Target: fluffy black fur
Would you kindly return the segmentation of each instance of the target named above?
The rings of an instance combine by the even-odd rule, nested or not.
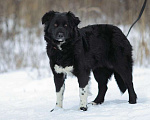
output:
[[[57,74],[54,69],[55,64],[62,66],[62,67],[71,66],[74,68],[72,73],[78,78],[79,86],[80,88],[84,88],[88,83],[89,79],[90,71],[93,71],[95,79],[98,83],[99,92],[97,96],[94,101],[94,102],[98,104],[104,102],[104,97],[107,90],[107,83],[112,74],[114,74],[117,84],[123,94],[128,88],[129,96],[129,103],[133,104],[136,103],[136,94],[133,87],[132,76],[132,68],[133,64],[132,55],[132,48],[127,38],[118,27],[111,25],[106,24],[90,25],[86,27],[80,28],[77,27],[80,21],[74,14],[70,12],[62,13],[51,11],[43,15],[42,22],[45,26],[44,33],[45,31],[45,39],[47,43],[47,53],[50,60],[50,65],[54,75],[54,80],[56,87],[56,92],[59,92],[61,87],[63,84],[65,79],[63,73]],[[62,50],[59,49],[58,46],[60,43],[56,38],[57,34],[56,29],[54,26],[55,23],[57,23],[57,28],[62,27],[63,30],[60,32],[64,32],[65,39],[65,43],[61,45]],[[67,24],[67,29],[63,25],[59,27],[62,23]]]

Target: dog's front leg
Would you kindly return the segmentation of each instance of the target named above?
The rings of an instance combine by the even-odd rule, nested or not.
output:
[[[80,104],[80,110],[87,111],[87,104],[88,90],[88,85],[89,77],[87,74],[86,76],[82,75],[78,77],[79,86],[79,90]]]
[[[63,106],[63,96],[65,88],[65,86],[64,82],[65,78],[64,74],[54,74],[54,79],[56,90],[56,104],[55,108],[51,110],[51,112],[56,109],[62,108]]]
[[[80,104],[80,110],[86,111],[87,109],[87,104],[88,90],[88,85],[84,86],[86,87],[79,88]]]

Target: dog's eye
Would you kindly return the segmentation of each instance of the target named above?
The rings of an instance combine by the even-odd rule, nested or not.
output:
[[[57,27],[58,26],[55,22],[54,26]]]
[[[67,27],[69,25],[66,24],[63,26]]]

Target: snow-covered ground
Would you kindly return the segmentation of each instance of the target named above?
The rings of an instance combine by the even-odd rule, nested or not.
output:
[[[138,103],[134,105],[128,104],[128,93],[121,95],[121,94],[117,86],[113,76],[108,84],[108,90],[106,95],[105,102],[101,105],[89,106],[88,111],[85,112],[78,110],[79,104],[79,92],[77,79],[73,77],[69,77],[66,81],[66,87],[64,97],[64,107],[65,108],[51,112],[49,111],[54,108],[56,99],[54,82],[52,77],[47,78],[43,79],[32,79],[30,75],[26,72],[24,70],[20,71],[12,72],[8,73],[0,74],[0,120],[143,120],[150,120],[150,68],[139,68],[135,67],[133,72],[135,90],[138,96]],[[93,100],[97,94],[97,84],[91,74],[91,91],[93,95],[88,98],[89,102]]]

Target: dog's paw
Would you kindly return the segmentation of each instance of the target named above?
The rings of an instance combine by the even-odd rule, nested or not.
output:
[[[91,105],[98,105],[96,102],[92,101],[89,103],[87,104]]]
[[[58,110],[62,110],[62,108],[57,106],[53,109],[49,111],[52,112]]]
[[[131,104],[136,104],[137,103],[136,100],[129,100],[128,102]]]
[[[53,109],[51,110],[49,111],[52,112],[55,110]]]
[[[137,95],[135,95],[137,94],[133,95],[130,97],[128,102],[131,104],[136,104],[137,102]]]
[[[80,107],[80,110],[85,111],[87,111],[88,107]]]
[[[85,111],[87,111],[88,108],[87,105],[85,106],[80,106],[80,110]]]

